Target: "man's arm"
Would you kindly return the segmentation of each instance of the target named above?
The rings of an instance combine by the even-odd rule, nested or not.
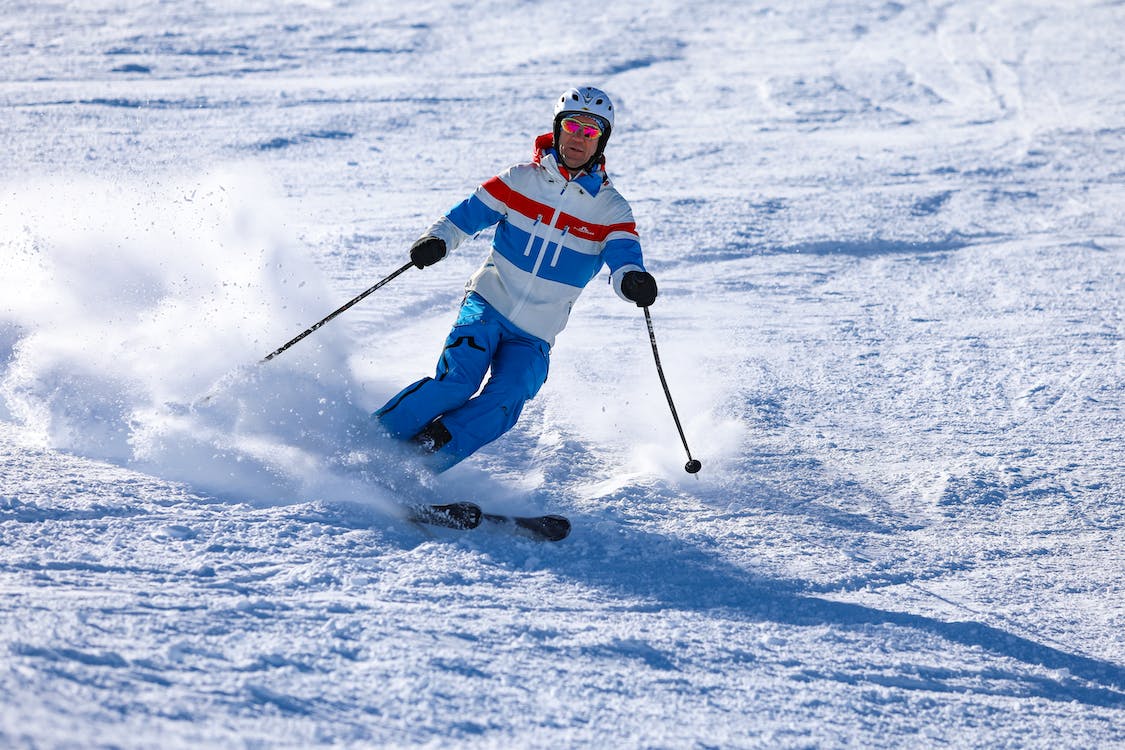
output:
[[[456,205],[427,229],[419,242],[429,238],[434,238],[442,241],[447,252],[455,249],[467,238],[503,220],[507,214],[505,206],[490,193],[489,187],[502,182],[501,176],[496,176],[480,186],[467,198]]]

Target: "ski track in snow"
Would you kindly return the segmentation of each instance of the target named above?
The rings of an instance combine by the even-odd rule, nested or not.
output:
[[[400,8],[373,2],[265,3],[9,4],[0,39],[0,618],[0,745],[7,747],[1125,747],[1122,428],[1125,153],[1122,3],[909,2],[689,3],[670,1],[588,8],[588,24],[568,29],[557,3],[422,3]],[[411,271],[265,367],[256,360],[401,264],[416,234],[479,182],[528,154],[558,90],[585,81],[616,96],[621,121],[607,152],[610,176],[631,201],[661,295],[652,312],[663,364],[701,474],[691,478],[654,369],[642,315],[593,282],[553,352],[550,380],[510,434],[439,479],[417,473],[402,452],[370,436],[367,414],[402,385],[430,371],[467,277],[487,250],[485,235],[426,272]],[[492,511],[565,512],[575,532],[560,544],[414,527],[399,518],[403,501],[473,499]]]

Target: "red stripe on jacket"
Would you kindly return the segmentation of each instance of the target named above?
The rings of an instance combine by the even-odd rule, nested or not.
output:
[[[509,208],[533,220],[548,221],[555,211],[553,207],[534,200],[516,191],[497,176],[485,182],[483,187],[490,195]],[[554,228],[567,229],[569,234],[592,241],[602,242],[613,232],[625,232],[637,235],[635,222],[628,222],[609,225],[604,225],[586,221],[570,214],[560,213],[554,224]]]

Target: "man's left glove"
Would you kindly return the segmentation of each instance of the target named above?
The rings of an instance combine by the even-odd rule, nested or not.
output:
[[[647,272],[641,271],[629,271],[622,276],[621,287],[622,295],[636,303],[638,307],[647,307],[653,304],[657,296],[657,285],[653,276]]]
[[[415,242],[410,251],[410,259],[416,267],[420,269],[434,264],[441,260],[446,254],[446,244],[442,239],[434,237],[424,237]]]

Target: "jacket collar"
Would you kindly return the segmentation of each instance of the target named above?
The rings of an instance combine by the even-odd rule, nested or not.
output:
[[[533,162],[550,170],[558,172],[562,178],[568,181],[575,181],[593,196],[597,194],[603,185],[609,182],[605,169],[605,155],[600,156],[597,162],[588,170],[576,173],[566,168],[559,158],[555,149],[552,133],[546,133],[536,137]]]

